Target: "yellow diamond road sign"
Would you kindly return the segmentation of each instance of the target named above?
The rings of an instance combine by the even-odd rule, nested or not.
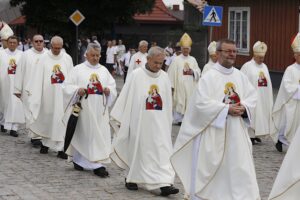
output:
[[[85,19],[85,18],[79,10],[77,10],[68,18],[77,26]]]

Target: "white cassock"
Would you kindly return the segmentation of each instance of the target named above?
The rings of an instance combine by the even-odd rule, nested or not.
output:
[[[252,146],[248,134],[246,123],[242,117],[235,117],[228,114],[229,104],[240,102],[246,109],[249,120],[253,115],[257,98],[256,92],[245,75],[235,68],[226,69],[217,63],[208,73],[199,80],[198,86],[193,94],[176,141],[171,161],[176,172],[182,182],[186,192],[192,200],[197,199],[203,200],[207,199],[212,200],[260,200],[259,189],[257,184],[255,171],[252,154]],[[227,88],[227,84],[232,86]]]
[[[47,51],[47,49],[43,49],[42,51],[38,51],[33,48],[31,48],[23,53],[18,66],[16,72],[14,83],[14,93],[18,93],[21,94],[21,102],[22,100],[25,115],[25,119],[28,123],[32,122],[33,119],[30,111],[29,110],[29,104],[28,97],[30,96],[29,89],[30,91],[30,86],[29,84],[32,78],[34,77],[35,69],[34,67],[40,67],[40,66],[36,64],[38,63],[40,59]]]
[[[300,161],[298,158],[300,150],[300,128],[298,128],[286,154],[280,169],[276,178],[272,189],[268,199],[271,200],[298,200],[300,196]]]
[[[255,136],[270,135],[271,131],[271,127],[273,126],[272,118],[273,98],[273,92],[272,85],[269,73],[267,66],[263,63],[259,65],[253,59],[242,66],[241,70],[248,78],[254,88],[256,89],[258,97],[255,111],[255,115],[253,117],[251,126],[248,131],[251,138],[255,138]]]
[[[182,54],[174,58],[168,69],[168,73],[171,83],[171,87],[174,88],[173,99],[173,114],[174,114],[173,118],[175,123],[181,122],[186,110],[188,103],[193,91],[196,86],[201,74],[201,71],[195,58],[191,56],[184,56]],[[184,73],[190,69],[195,73],[192,75],[187,75]]]
[[[207,62],[203,68],[202,72],[202,76],[208,71],[211,69],[212,69],[213,65],[217,63],[214,63],[211,58],[209,58],[208,64]]]
[[[276,100],[273,109],[272,115],[275,127],[271,135],[275,143],[279,140],[283,143],[287,145],[291,142],[297,129],[299,125],[300,117],[300,74],[300,64],[295,63],[287,67],[283,76],[282,80]]]
[[[141,67],[144,67],[147,62],[147,53],[142,53],[139,51],[133,55],[130,60],[130,63],[128,69],[127,76],[129,76],[132,72],[134,70]]]
[[[79,115],[75,131],[70,145],[66,153],[71,156],[74,162],[86,169],[95,169],[101,167],[103,163],[109,163],[110,159],[109,156],[111,152],[111,135],[109,121],[109,115],[108,108],[113,102],[117,95],[115,80],[104,66],[98,64],[94,66],[87,61],[74,67],[64,83],[64,102],[70,102],[70,99],[78,98],[77,92],[79,88],[87,88],[88,98],[82,98],[81,103],[82,109]],[[110,88],[110,94],[107,98],[103,92],[104,88]],[[66,115],[71,114],[67,112]]]
[[[34,77],[29,84],[29,91],[30,95],[28,101],[30,102],[29,106],[29,110],[32,114],[34,122],[29,127],[30,131],[42,137],[42,144],[56,151],[61,151],[63,147],[66,128],[62,121],[64,114],[62,84],[73,66],[72,58],[66,53],[62,52],[58,55],[53,55],[51,51],[48,51],[40,60],[35,67]]]
[[[170,186],[174,181],[175,173],[170,162],[170,157],[172,153],[171,129],[172,127],[172,102],[170,81],[167,74],[161,70],[156,73],[152,73],[144,67],[135,70],[126,82],[114,107],[111,113],[112,119],[121,124],[118,131],[115,125],[116,134],[113,140],[113,152],[110,156],[116,164],[122,168],[129,170],[127,177],[127,182],[131,182],[141,184],[148,190],[153,190],[165,186]],[[153,88],[157,88],[157,94],[152,93]]]
[[[18,131],[16,130],[20,129],[24,125],[25,121],[24,112],[21,100],[13,94],[14,90],[14,82],[16,71],[19,65],[19,61],[22,56],[23,52],[16,49],[13,53],[8,48],[0,51],[0,76],[1,104],[0,102],[1,107],[1,111],[0,111],[3,115],[1,121],[1,125],[3,125],[5,129]]]

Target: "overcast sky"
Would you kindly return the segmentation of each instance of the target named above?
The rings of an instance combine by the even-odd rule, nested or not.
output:
[[[163,0],[163,2],[164,2],[166,6],[175,4],[179,4],[180,5],[180,9],[183,9],[183,5],[182,4],[183,0]]]

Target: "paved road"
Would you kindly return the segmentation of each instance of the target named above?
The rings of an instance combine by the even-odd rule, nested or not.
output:
[[[55,152],[51,152],[47,155],[41,155],[38,149],[32,148],[26,135],[21,133],[18,138],[14,138],[5,133],[0,133],[0,200],[4,199],[15,200],[19,199],[34,200],[68,199],[77,200],[87,199],[108,200],[154,200],[152,199],[161,200],[166,199],[183,200],[183,188],[177,178],[175,185],[181,189],[180,194],[167,198],[160,197],[155,194],[144,190],[134,191],[129,191],[125,189],[124,184],[125,173],[113,164],[107,166],[108,170],[111,174],[110,178],[103,179],[98,177],[87,171],[81,172],[75,171],[72,164],[64,160],[58,159]],[[267,199],[267,197],[270,191],[284,155],[276,151],[270,138],[265,138],[262,144],[254,146],[254,157],[257,173],[257,177],[260,188],[261,196],[263,200]],[[179,126],[173,126],[173,140],[175,139],[179,129]],[[119,90],[122,85],[121,79],[117,79]]]

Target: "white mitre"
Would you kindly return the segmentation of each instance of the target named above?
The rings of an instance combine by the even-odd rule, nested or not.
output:
[[[291,46],[294,53],[300,52],[300,33],[298,33],[293,40]]]
[[[265,56],[265,55],[267,51],[267,46],[264,42],[258,41],[253,45],[253,51],[254,55],[261,56]]]
[[[209,45],[207,49],[208,49],[209,55],[215,55],[216,53],[216,49],[217,43],[214,41],[212,41]]]
[[[8,38],[9,37],[15,34],[13,32],[12,30],[7,24],[2,21],[1,23],[0,21],[0,36],[1,40],[7,40]]]

